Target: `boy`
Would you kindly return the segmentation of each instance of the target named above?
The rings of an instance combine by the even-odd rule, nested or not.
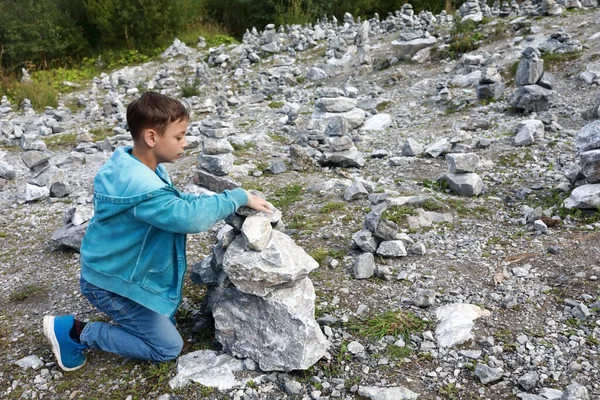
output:
[[[270,203],[239,188],[212,196],[199,196],[181,193],[174,188],[165,168],[160,163],[176,161],[182,155],[187,144],[185,136],[189,117],[187,110],[179,101],[154,92],[146,92],[130,104],[127,110],[127,120],[134,142],[133,147],[118,148],[96,175],[94,182],[94,216],[91,220],[81,246],[81,291],[94,306],[114,320],[114,325],[101,322],[84,323],[71,316],[44,316],[44,335],[50,342],[60,367],[67,372],[80,368],[86,361],[84,349],[95,348],[127,357],[160,362],[177,358],[184,343],[175,327],[173,316],[181,301],[186,262],[185,248],[186,234],[204,231],[242,206],[270,213]]]

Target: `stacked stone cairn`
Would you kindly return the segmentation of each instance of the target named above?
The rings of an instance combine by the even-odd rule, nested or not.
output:
[[[373,194],[368,197],[373,204],[364,221],[363,228],[352,236],[352,246],[363,252],[356,258],[353,270],[356,279],[366,279],[375,275],[386,280],[391,280],[392,271],[390,266],[384,265],[375,265],[374,254],[387,258],[395,258],[407,256],[407,245],[411,254],[424,255],[426,251],[425,246],[421,243],[416,243],[407,234],[399,232],[399,228],[396,223],[386,218],[385,212],[390,207],[387,201],[380,201],[381,194]]]
[[[482,101],[489,100],[498,100],[503,94],[505,89],[505,85],[502,81],[502,76],[498,72],[497,67],[487,67],[482,70],[479,83],[476,88],[478,100]]]
[[[423,58],[416,56],[418,52],[426,51],[432,47],[437,43],[437,39],[429,34],[428,30],[422,30],[419,18],[414,21],[413,16],[414,12],[411,5],[408,3],[402,6],[402,20],[404,23],[404,27],[400,34],[398,39],[391,42],[392,46],[395,50],[396,57],[401,60],[409,60],[415,57],[418,59]]]
[[[366,114],[364,110],[357,107],[357,90],[346,86],[345,90],[328,87],[321,87],[316,90],[317,98],[312,118],[308,125],[308,145],[317,151],[317,161],[324,166],[328,165],[344,167],[363,167],[365,163],[364,156],[356,147],[350,134],[351,131],[359,127],[364,122]]]
[[[2,96],[2,98],[0,101],[0,115],[7,114],[11,112],[12,110],[12,106],[10,102],[6,96]]]
[[[217,234],[218,242],[214,247],[211,255],[192,267],[192,278],[195,283],[208,286],[203,312],[213,315],[217,342],[222,344],[224,351],[234,356],[253,359],[263,371],[286,371],[307,369],[325,355],[329,344],[314,318],[315,291],[307,274],[319,267],[318,263],[313,259],[289,237],[282,232],[281,212],[274,210],[273,214],[260,213],[243,206],[239,211],[226,219],[227,225]]]
[[[483,187],[482,179],[475,172],[479,165],[479,157],[473,153],[459,153],[455,154],[446,154],[446,159],[448,164],[449,172],[442,179],[448,183],[450,190],[460,196],[469,197],[478,196],[482,193]]]
[[[232,133],[231,128],[231,124],[225,121],[207,118],[198,125],[192,128],[193,133],[196,129],[202,136],[202,153],[198,156],[199,167],[197,173],[194,178],[194,183],[204,187],[212,191],[220,193],[224,190],[229,190],[240,186],[239,184],[229,177],[227,175],[232,171],[234,159],[233,153],[234,149],[226,138]]]
[[[511,106],[519,110],[526,110],[530,112],[536,112],[548,110],[550,107],[550,102],[553,95],[552,88],[553,78],[551,74],[544,72],[543,65],[543,59],[540,58],[540,53],[536,48],[528,47],[522,53],[517,69],[515,80],[517,87],[516,91],[508,97],[508,101]]]
[[[469,0],[464,3],[460,7],[458,12],[462,17],[462,22],[469,20],[476,22],[481,22],[484,16],[478,0]]]
[[[581,172],[588,183],[574,189],[569,198],[565,199],[564,206],[568,208],[591,209],[598,211],[600,207],[600,120],[596,120],[586,125],[580,130],[576,136],[576,144],[581,166]]]

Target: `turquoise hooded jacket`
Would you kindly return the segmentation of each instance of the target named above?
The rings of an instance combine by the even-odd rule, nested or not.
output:
[[[248,203],[247,193],[241,188],[215,195],[194,195],[182,193],[175,189],[164,166],[160,165],[153,171],[131,155],[132,147],[121,147],[116,150],[108,161],[101,167],[94,180],[94,215],[90,222],[81,246],[81,273],[84,279],[93,285],[128,298],[156,312],[170,316],[174,314],[181,300],[183,282],[186,269],[186,234],[208,230],[218,221],[223,219]]]

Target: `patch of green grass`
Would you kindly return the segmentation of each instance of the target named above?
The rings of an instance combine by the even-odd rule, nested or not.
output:
[[[113,134],[112,129],[111,129],[107,127],[102,127],[98,128],[90,129],[89,133],[92,138],[93,141],[95,142],[104,140],[105,138],[113,136]]]
[[[268,135],[273,141],[285,144],[288,142],[288,139],[284,136],[273,133],[272,133]]]
[[[299,76],[295,78],[297,79],[295,80],[299,83],[297,84],[302,84],[306,81],[306,77],[304,76]]]
[[[292,204],[297,202],[301,200],[303,195],[305,191],[303,187],[297,184],[291,184],[286,186],[279,188],[275,190],[274,197],[272,203],[276,208],[280,209],[284,209]]]
[[[282,102],[273,101],[268,104],[268,106],[272,109],[278,109],[282,107],[286,103]]]
[[[574,60],[582,58],[583,52],[570,52],[566,53],[543,53],[540,58],[544,60],[544,68],[551,68],[555,66],[559,65],[565,62]]]
[[[337,201],[331,201],[333,202],[328,202],[323,205],[319,210],[319,213],[327,213],[325,214],[331,213],[335,211],[344,211],[346,208],[346,203]]]
[[[445,192],[448,188],[449,190],[449,184],[444,180],[434,180],[424,179],[422,182],[423,187],[426,188],[436,191],[441,192]]]
[[[393,345],[388,345],[385,350],[387,358],[391,360],[402,360],[402,359],[410,357],[412,353],[412,349],[411,348],[407,346],[401,347]]]
[[[381,217],[383,219],[391,221],[399,225],[405,223],[407,216],[417,215],[413,207],[407,206],[392,206],[385,210]]]
[[[426,329],[428,324],[411,312],[399,311],[387,311],[379,314],[372,314],[363,318],[355,318],[350,321],[347,328],[359,336],[379,340],[388,335],[397,337],[401,336],[408,342],[410,334],[420,332]]]
[[[7,237],[7,233],[4,231],[0,231],[0,238],[4,238]]]
[[[379,112],[382,112],[388,108],[394,102],[390,101],[383,101],[376,106],[376,110]]]
[[[256,148],[256,144],[253,142],[247,142],[243,144],[231,143],[231,144],[234,150],[234,156],[239,157],[247,155],[251,155],[250,151]],[[268,167],[269,166],[265,163],[265,167],[263,168],[256,168],[262,171]]]
[[[14,94],[14,102],[19,105],[25,99],[29,99],[35,111],[39,113],[43,112],[46,106],[50,106],[56,108],[58,105],[58,90],[48,83],[32,81],[34,82],[24,82],[17,85]]]
[[[459,390],[454,383],[449,383],[439,389],[438,393],[446,399],[455,400],[459,398]]]
[[[446,207],[440,201],[432,199],[427,199],[421,204],[421,208],[422,208],[427,211],[441,211],[445,209]]]
[[[328,255],[328,254],[327,250],[321,247],[309,252],[309,254],[319,265],[323,265],[323,264],[326,259]]]
[[[199,78],[195,78],[194,80],[190,82],[186,81],[180,84],[180,86],[182,93],[182,97],[187,98],[195,96],[197,96],[201,93],[199,88],[200,82]]]
[[[25,300],[33,296],[46,295],[47,293],[47,288],[43,286],[36,284],[30,284],[13,291],[9,294],[8,299],[11,302],[20,302]]]
[[[46,145],[49,150],[57,150],[63,148],[74,148],[77,144],[77,133],[66,133],[64,134],[60,134],[41,138]]]

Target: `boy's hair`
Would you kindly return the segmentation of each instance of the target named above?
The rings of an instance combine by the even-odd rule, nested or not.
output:
[[[153,129],[161,136],[163,135],[167,126],[171,123],[189,119],[189,112],[179,100],[154,92],[149,91],[142,94],[140,97],[129,104],[126,115],[127,121],[133,140],[136,141],[140,139],[144,130],[149,129]]]

